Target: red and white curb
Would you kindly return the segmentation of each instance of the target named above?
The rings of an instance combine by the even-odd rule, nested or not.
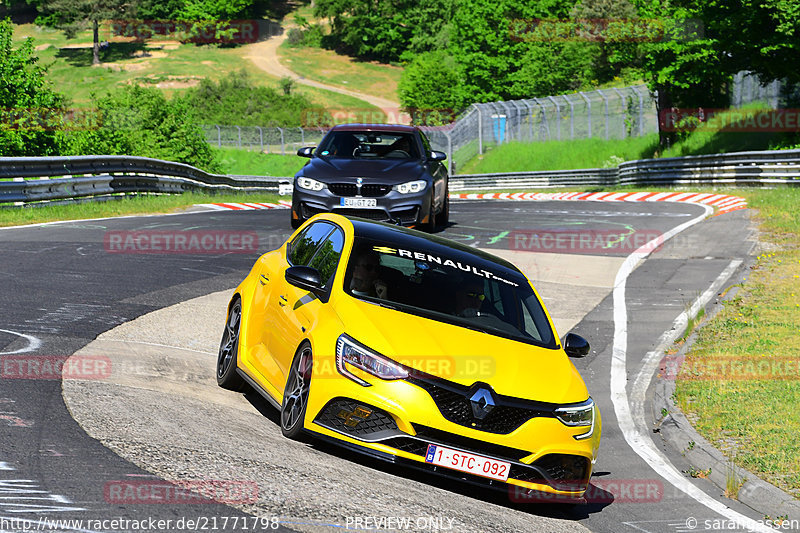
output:
[[[675,202],[710,205],[714,207],[717,211],[716,215],[748,207],[745,198],[730,195],[702,193],[650,192],[560,192],[558,193],[471,193],[451,194],[450,199],[483,200],[487,199],[498,200],[555,201],[594,201],[617,202]]]
[[[593,201],[616,202],[676,202],[708,205],[713,207],[717,210],[716,214],[721,214],[748,207],[745,198],[730,195],[703,193],[653,192],[560,192],[555,193],[455,193],[450,195],[450,199],[485,200],[549,201]],[[291,207],[291,201],[281,200],[277,203],[219,203],[197,204],[198,206],[216,210],[243,210],[286,209]]]
[[[277,203],[217,203],[195,204],[199,207],[203,207],[215,210],[252,210],[275,209],[286,209],[291,207],[291,202],[282,200]]]

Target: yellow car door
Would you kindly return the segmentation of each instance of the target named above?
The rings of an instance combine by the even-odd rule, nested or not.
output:
[[[323,296],[319,297],[306,290],[291,285],[285,278],[283,272],[273,288],[269,311],[271,328],[269,350],[282,376],[280,386],[276,386],[281,392],[294,355],[301,342],[308,337],[308,332],[318,316],[320,308],[328,300]],[[286,268],[290,266],[308,266],[318,270],[324,287],[329,290],[341,255],[344,241],[344,233],[342,229],[328,222],[319,222],[309,226],[309,230],[306,236],[300,235],[297,247],[290,251]],[[305,245],[312,241],[316,243],[315,248]]]

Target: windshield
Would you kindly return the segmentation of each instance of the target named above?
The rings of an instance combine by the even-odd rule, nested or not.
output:
[[[351,159],[419,159],[419,154],[412,134],[407,133],[389,132],[373,132],[337,131],[327,135],[317,150],[318,156]]]
[[[550,348],[556,348],[556,340],[542,305],[526,279],[520,275],[499,267],[494,270],[486,262],[476,257],[474,264],[466,263],[462,256],[458,259],[428,253],[421,250],[407,250],[390,247],[383,243],[357,237],[348,265],[345,278],[345,292],[355,297],[401,311],[524,342]]]

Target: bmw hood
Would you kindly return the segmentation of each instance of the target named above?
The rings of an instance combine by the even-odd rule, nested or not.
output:
[[[425,172],[425,167],[415,160],[390,159],[374,160],[330,158],[314,157],[298,172],[296,176],[304,176],[328,183],[339,181],[345,178],[355,178],[359,177],[377,181],[387,184],[397,184],[420,178]]]
[[[480,382],[490,384],[497,394],[551,403],[574,403],[584,401],[588,396],[588,390],[574,366],[563,351],[544,348],[378,306],[343,294],[340,308],[348,318],[345,332],[356,341],[385,356],[415,370],[467,386]]]

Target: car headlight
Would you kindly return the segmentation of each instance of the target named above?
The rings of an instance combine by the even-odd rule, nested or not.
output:
[[[401,365],[362,346],[343,333],[337,340],[336,355],[337,369],[341,374],[365,387],[372,385],[348,371],[348,366],[356,367],[383,380],[394,380],[408,378],[408,371]]]
[[[424,180],[416,180],[397,185],[393,187],[394,190],[402,194],[409,194],[416,193],[420,192],[424,190],[427,184]]]
[[[589,430],[585,433],[574,436],[575,439],[580,440],[588,438],[593,434],[595,421],[595,403],[591,397],[587,400],[579,404],[575,405],[557,408],[554,415],[564,424],[571,427],[582,426],[588,426]]]
[[[303,177],[299,177],[297,180],[297,186],[300,188],[313,191],[319,191],[323,189],[325,185],[321,182],[311,178]]]

